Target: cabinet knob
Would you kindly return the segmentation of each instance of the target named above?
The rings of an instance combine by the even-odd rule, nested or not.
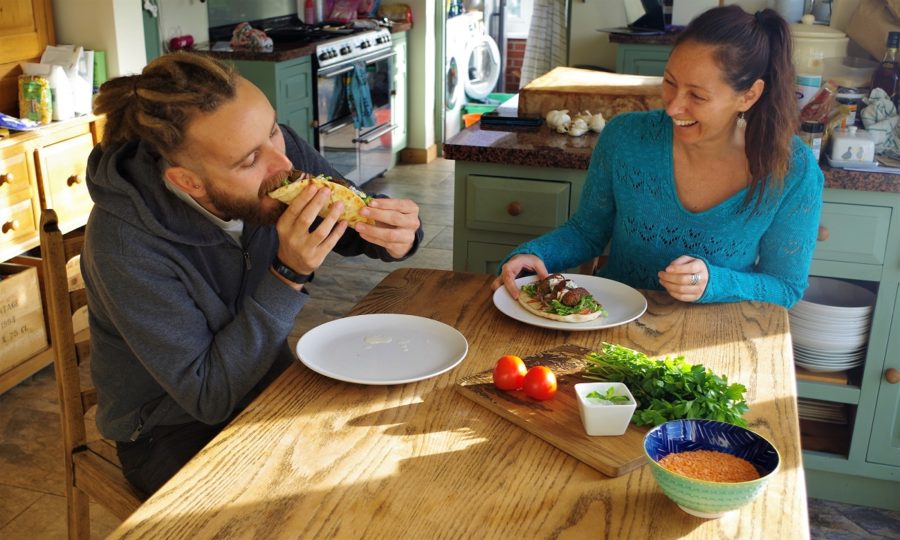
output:
[[[829,236],[829,232],[828,228],[820,224],[818,228],[817,241],[825,241],[827,240]]]
[[[509,203],[507,207],[507,211],[509,215],[514,217],[520,215],[523,210],[522,204],[518,201],[514,201]]]
[[[2,173],[4,174],[0,174],[0,186],[11,183],[14,181],[14,177],[13,173]]]
[[[895,384],[900,383],[900,371],[894,368],[890,368],[885,371],[885,380],[890,384]]]
[[[13,219],[5,222],[0,229],[4,235],[12,231],[14,231],[20,228],[20,224],[19,220]]]
[[[79,184],[82,182],[81,178],[78,174],[74,174],[69,177],[68,178],[66,182],[67,186],[71,187],[71,186]]]

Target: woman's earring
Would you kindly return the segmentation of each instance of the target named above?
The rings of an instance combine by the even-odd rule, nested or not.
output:
[[[742,129],[746,127],[747,123],[745,117],[745,113],[741,111],[738,115],[737,120],[737,127]]]

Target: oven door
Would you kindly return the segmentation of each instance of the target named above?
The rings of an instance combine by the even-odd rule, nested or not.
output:
[[[358,184],[360,178],[357,145],[357,133],[351,117],[347,116],[343,120],[318,128],[318,138],[319,151],[328,162],[345,178]]]
[[[375,120],[382,120],[374,127],[361,131],[355,142],[358,144],[358,150],[359,178],[351,179],[360,185],[384,173],[391,166],[392,150],[392,132],[398,127],[390,122],[390,107],[384,107],[375,110]]]

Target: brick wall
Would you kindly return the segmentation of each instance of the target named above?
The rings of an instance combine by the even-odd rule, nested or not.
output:
[[[505,76],[505,90],[508,94],[518,92],[521,75],[521,71],[526,43],[526,39],[507,39],[506,71]]]

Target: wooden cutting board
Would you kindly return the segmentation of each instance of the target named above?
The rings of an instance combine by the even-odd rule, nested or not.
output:
[[[493,386],[491,370],[467,377],[457,382],[456,388],[461,394],[521,427],[604,474],[611,477],[623,475],[645,464],[646,460],[643,449],[643,440],[648,428],[631,425],[623,436],[588,436],[584,430],[573,385],[582,382],[595,382],[580,376],[585,366],[584,356],[591,350],[575,345],[564,345],[523,359],[529,368],[535,365],[543,365],[551,368],[557,376],[558,389],[556,394],[551,400],[539,401],[526,397],[523,391],[502,391]]]
[[[546,74],[532,81],[519,91],[518,114],[539,114],[543,118],[551,110],[568,110],[571,115],[588,109],[592,114],[602,113],[607,120],[621,112],[662,108],[661,90],[662,78],[620,74],[566,67],[557,67]]]

